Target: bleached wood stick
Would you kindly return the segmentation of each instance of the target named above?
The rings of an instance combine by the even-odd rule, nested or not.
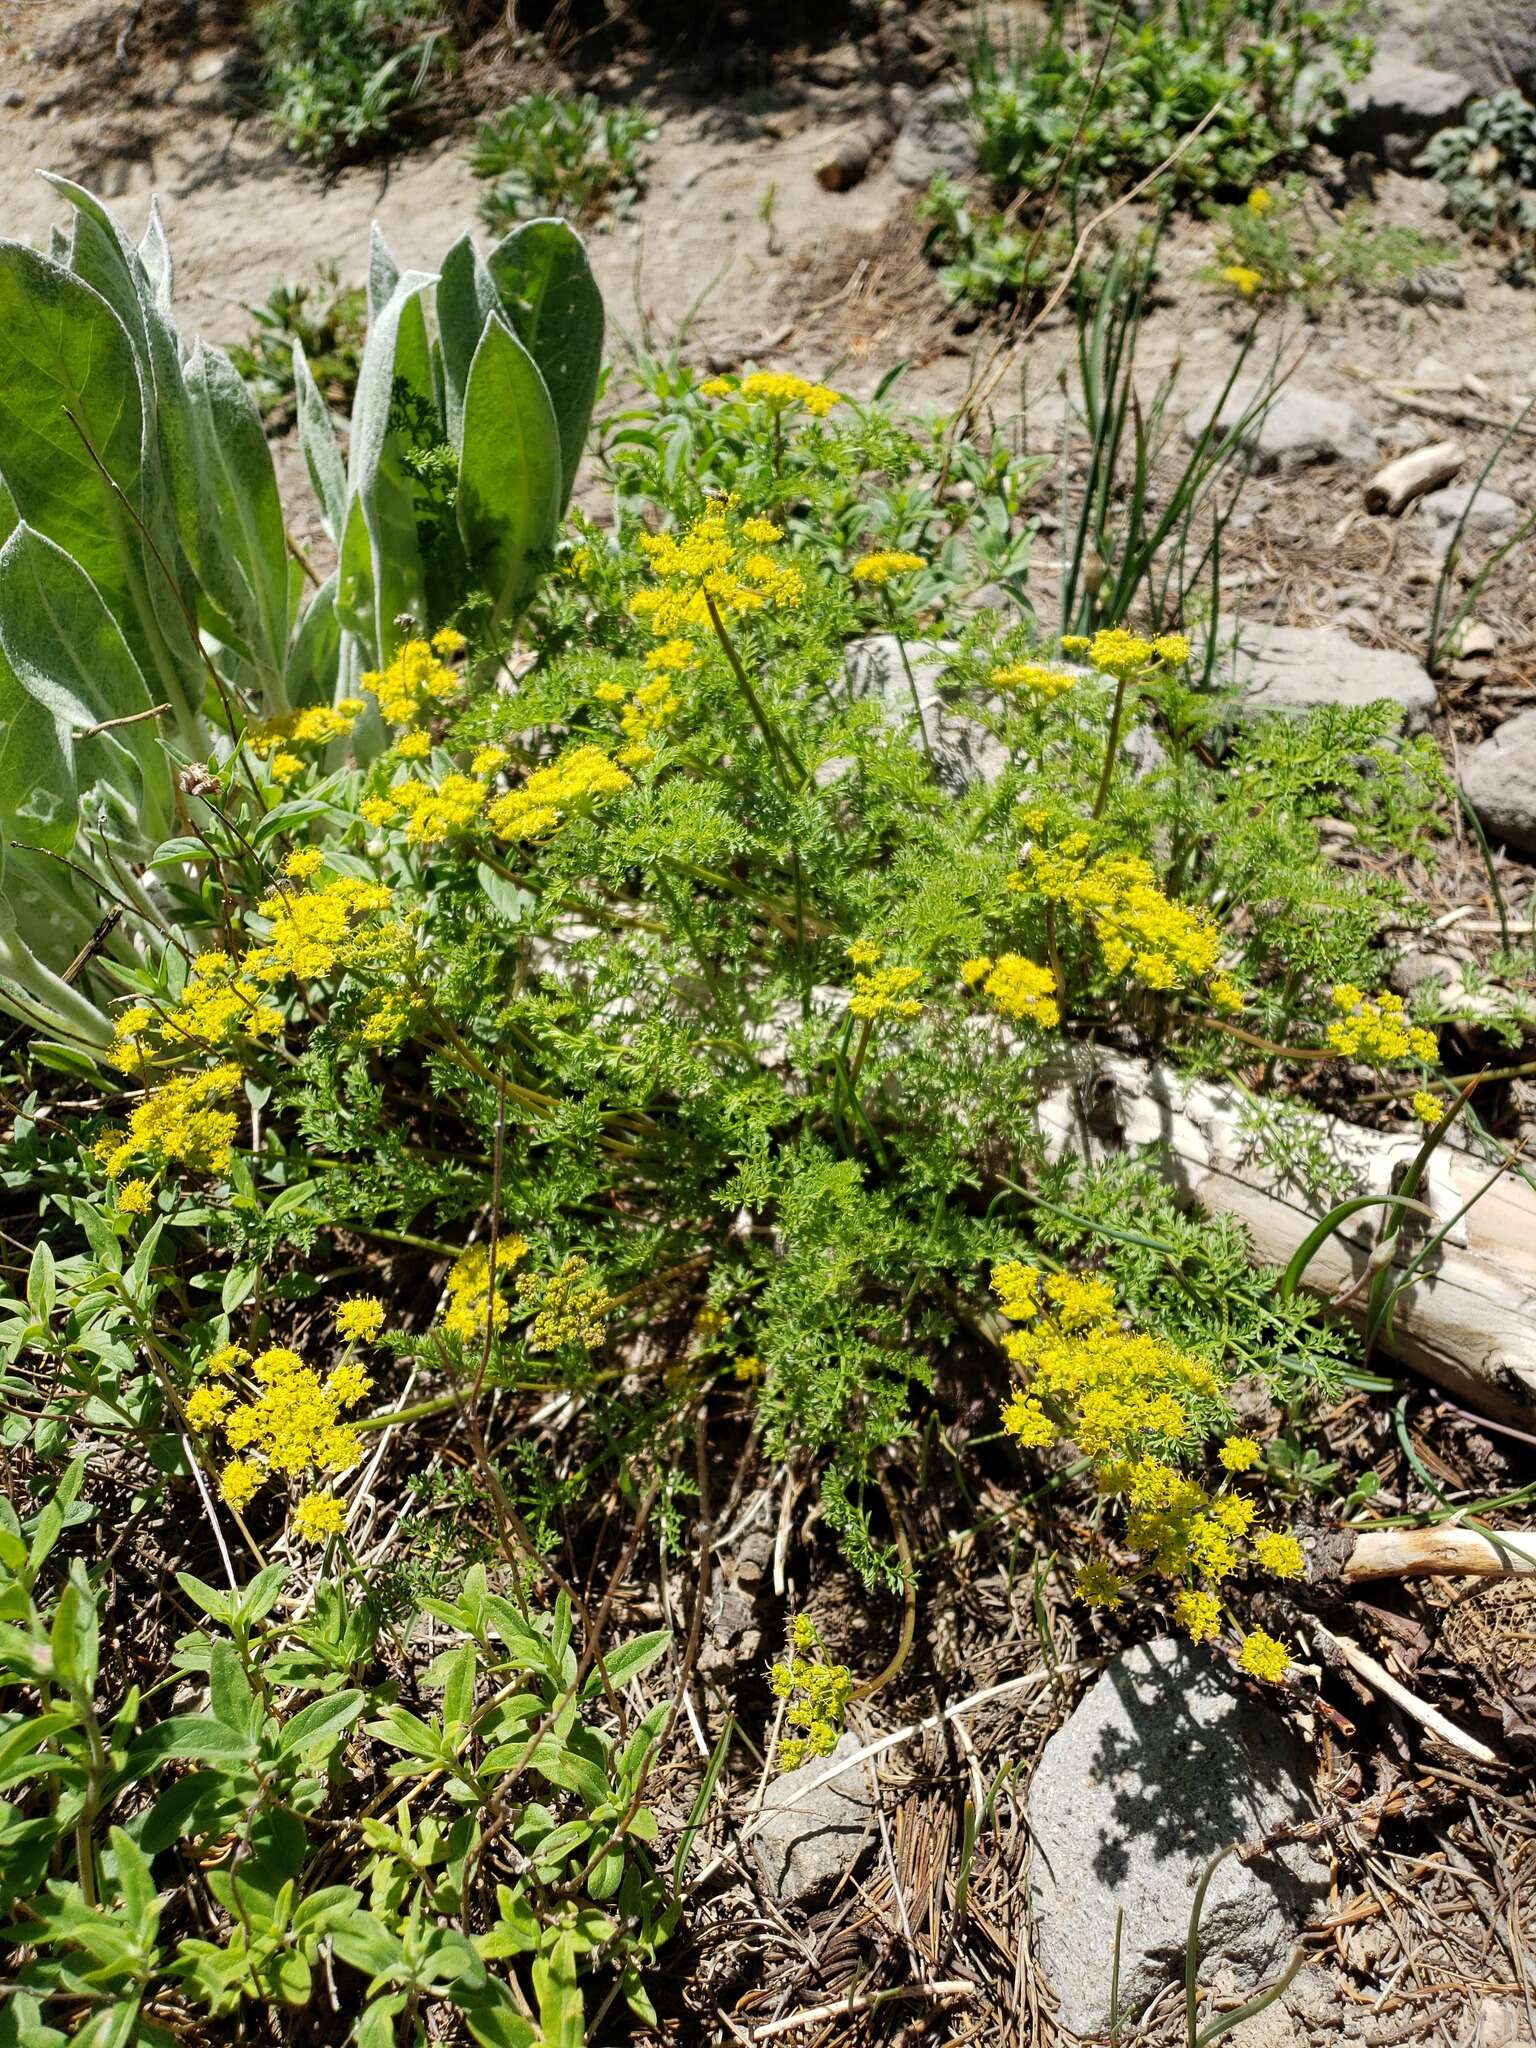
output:
[[[1527,1429],[1536,1427],[1536,1194],[1514,1173],[1495,1179],[1495,1166],[1447,1143],[1436,1149],[1419,1194],[1448,1233],[1398,1301],[1382,1348],[1487,1416]],[[1092,1162],[1141,1146],[1182,1199],[1209,1212],[1234,1214],[1246,1225],[1259,1260],[1281,1268],[1337,1198],[1308,1187],[1302,1166],[1280,1171],[1270,1163],[1271,1145],[1253,1133],[1253,1105],[1238,1088],[1186,1080],[1170,1067],[1084,1048],[1071,1074],[1043,1098],[1038,1117],[1052,1157],[1070,1151]],[[1419,1136],[1372,1133],[1334,1117],[1309,1113],[1302,1127],[1346,1193],[1390,1194],[1420,1147]],[[1354,1292],[1349,1313],[1363,1315],[1368,1290],[1359,1286],[1388,1210],[1374,1207],[1350,1218],[1319,1248],[1303,1279],[1308,1291],[1331,1298]],[[1411,1217],[1399,1237],[1395,1278],[1424,1246],[1426,1225]]]
[[[1465,1733],[1427,1702],[1420,1699],[1397,1680],[1384,1667],[1349,1638],[1335,1636],[1315,1619],[1308,1619],[1307,1630],[1316,1641],[1339,1657],[1368,1685],[1392,1700],[1400,1709],[1450,1746],[1481,1763],[1490,1764],[1498,1761],[1496,1753],[1474,1737]]]
[[[1536,1574],[1536,1530],[1512,1530],[1486,1534],[1478,1530],[1444,1525],[1432,1528],[1368,1531],[1360,1533],[1338,1576],[1345,1585],[1376,1579],[1440,1574],[1490,1576]]]
[[[1417,498],[1449,483],[1459,471],[1464,461],[1464,451],[1460,443],[1452,439],[1409,452],[1384,466],[1365,484],[1363,494],[1366,510],[1374,514],[1385,512],[1397,517]]]

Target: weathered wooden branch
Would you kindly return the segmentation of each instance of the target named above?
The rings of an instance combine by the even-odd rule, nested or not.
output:
[[[1410,1215],[1399,1232],[1393,1265],[1394,1283],[1437,1231],[1449,1228],[1398,1301],[1381,1348],[1494,1419],[1536,1427],[1536,1192],[1488,1161],[1442,1143],[1417,1194],[1434,1211],[1434,1226]],[[1270,1164],[1273,1144],[1258,1133],[1252,1101],[1237,1088],[1184,1079],[1169,1067],[1086,1049],[1040,1104],[1040,1124],[1054,1155],[1068,1150],[1093,1161],[1140,1146],[1185,1201],[1211,1212],[1234,1214],[1246,1225],[1260,1260],[1282,1268],[1338,1197],[1310,1191],[1299,1174]],[[1305,1127],[1351,1193],[1393,1193],[1422,1142],[1417,1136],[1369,1133],[1338,1118],[1316,1115]],[[1320,1248],[1303,1277],[1307,1290],[1331,1298],[1353,1294],[1348,1313],[1363,1315],[1369,1288],[1361,1285],[1389,1210],[1374,1207],[1349,1218]]]
[[[1465,458],[1461,444],[1453,439],[1409,452],[1387,464],[1366,482],[1363,493],[1366,510],[1374,514],[1400,515],[1414,500],[1449,483],[1459,471]]]
[[[868,173],[874,160],[889,142],[894,131],[887,121],[872,119],[862,125],[844,131],[833,138],[828,152],[816,165],[816,176],[823,189],[835,192],[845,191],[860,183]]]
[[[1484,1765],[1499,1762],[1496,1752],[1476,1738],[1467,1734],[1427,1702],[1420,1699],[1350,1638],[1336,1636],[1313,1617],[1307,1623],[1308,1632],[1324,1650],[1348,1666],[1365,1683],[1387,1697],[1404,1712],[1445,1743]]]
[[[1383,1578],[1438,1575],[1498,1576],[1536,1574],[1536,1531],[1521,1529],[1490,1532],[1445,1525],[1427,1528],[1362,1531],[1354,1538],[1353,1547],[1339,1568],[1338,1579],[1345,1586]]]

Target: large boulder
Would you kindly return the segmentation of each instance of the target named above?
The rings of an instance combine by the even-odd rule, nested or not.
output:
[[[1039,1965],[1058,1993],[1061,2023],[1074,2034],[1101,2034],[1110,2028],[1111,1972],[1117,1913],[1121,1913],[1120,2009],[1126,2023],[1183,1970],[1192,1894],[1212,1856],[1229,1845],[1254,1843],[1310,1815],[1306,1748],[1285,1720],[1232,1681],[1207,1654],[1164,1638],[1117,1656],[1045,1749],[1030,1788],[1031,1878]],[[1206,1895],[1201,1937],[1203,1954],[1228,1968],[1246,1990],[1280,1970],[1303,1924],[1327,1899],[1327,1871],[1293,1842],[1248,1862],[1229,1856],[1219,1866]]]
[[[1461,787],[1487,833],[1529,853],[1536,854],[1536,710],[1528,710],[1511,718],[1461,760]]]
[[[1336,462],[1363,464],[1373,461],[1377,452],[1376,435],[1351,404],[1288,382],[1272,392],[1262,410],[1242,428],[1239,447],[1249,467],[1257,473],[1287,472],[1317,464]],[[1213,421],[1217,434],[1224,435],[1239,427],[1245,416],[1263,397],[1265,388],[1260,379],[1238,379],[1224,398],[1203,401],[1184,416],[1184,435],[1193,444]]]
[[[1336,627],[1291,627],[1222,618],[1217,625],[1220,668],[1240,685],[1242,710],[1249,715],[1276,712],[1298,714],[1329,705],[1357,706],[1388,698],[1401,706],[1403,725],[1411,732],[1425,729],[1438,704],[1435,685],[1421,664],[1408,653],[1364,646]]]
[[[1396,168],[1405,169],[1430,135],[1458,119],[1470,99],[1513,86],[1536,98],[1536,11],[1527,0],[1381,0],[1369,25],[1374,37],[1374,58],[1366,76],[1348,90],[1348,113],[1335,139],[1341,147],[1372,149]]]

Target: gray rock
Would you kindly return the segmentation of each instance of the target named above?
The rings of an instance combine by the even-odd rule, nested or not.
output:
[[[1215,1852],[1307,1817],[1307,1757],[1298,1736],[1273,1711],[1240,1692],[1203,1654],[1166,1638],[1116,1657],[1044,1752],[1028,1794],[1034,1845],[1031,1878],[1039,1963],[1059,1994],[1061,2024],[1078,2035],[1108,2030],[1116,1910],[1123,1911],[1120,1977],[1121,2010],[1129,2019],[1183,1969],[1192,1890]],[[1245,1991],[1281,1967],[1303,1922],[1326,1899],[1326,1873],[1298,1844],[1288,1844],[1248,1865],[1231,1856],[1219,1866],[1206,1895],[1202,1950],[1229,1968]]]
[[[1476,89],[1457,69],[1443,70],[1418,60],[1402,46],[1389,44],[1378,48],[1367,74],[1347,89],[1347,113],[1337,134],[1340,148],[1371,150],[1395,169],[1406,170],[1412,157],[1435,132],[1455,121]]]
[[[899,182],[910,187],[925,186],[938,171],[963,179],[974,176],[978,167],[975,134],[964,90],[955,84],[941,84],[915,98],[903,120],[891,158],[892,171]]]
[[[1470,541],[1495,547],[1510,536],[1519,522],[1519,507],[1511,497],[1486,485],[1453,484],[1426,495],[1419,503],[1420,517],[1429,529],[1430,551],[1439,559],[1448,552],[1464,511],[1466,516],[1458,546],[1464,550]]]
[[[1529,96],[1536,92],[1536,13],[1527,0],[1382,0],[1378,18],[1372,23],[1378,55],[1391,54],[1432,69],[1456,75],[1466,82],[1468,94],[1487,95],[1513,84]]]
[[[978,781],[995,782],[1008,763],[1007,750],[985,726],[950,709],[939,685],[947,662],[955,650],[951,643],[916,641],[903,643],[887,632],[849,643],[845,649],[845,672],[855,697],[878,699],[885,708],[886,722],[894,729],[909,730],[916,744],[923,744],[917,729],[919,711],[937,776],[945,787],[958,792]]]
[[[1516,714],[1462,760],[1461,787],[1488,833],[1524,851],[1536,854],[1536,709]]]
[[[780,1900],[793,1904],[827,1889],[852,1870],[873,1831],[875,1797],[868,1764],[860,1764],[819,1786],[813,1782],[839,1758],[855,1754],[861,1746],[854,1734],[844,1733],[831,1757],[817,1758],[771,1782],[764,1800],[760,1826],[753,1839],[753,1852],[769,1885]]]
[[[1287,382],[1272,394],[1265,408],[1242,432],[1240,446],[1250,468],[1259,474],[1290,471],[1316,464],[1338,461],[1362,465],[1375,459],[1377,438],[1358,412],[1348,403]],[[1246,379],[1236,382],[1224,400],[1203,402],[1184,417],[1184,432],[1189,442],[1196,442],[1214,417],[1217,432],[1224,434],[1236,428],[1249,408],[1259,401],[1264,388],[1260,380]]]
[[[1402,652],[1365,647],[1334,627],[1288,627],[1223,619],[1218,622],[1222,665],[1240,686],[1242,707],[1249,715],[1270,712],[1300,713],[1327,705],[1357,706],[1388,698],[1401,706],[1404,723],[1411,732],[1425,729],[1438,703],[1433,681],[1417,660]]]

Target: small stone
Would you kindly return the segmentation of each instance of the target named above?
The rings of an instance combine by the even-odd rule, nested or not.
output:
[[[1536,853],[1536,709],[1515,715],[1462,759],[1461,787],[1487,833],[1529,853]]]
[[[830,1888],[853,1869],[873,1831],[875,1797],[868,1764],[859,1764],[822,1784],[815,1783],[839,1758],[855,1756],[862,1745],[852,1733],[845,1733],[830,1757],[814,1759],[772,1781],[765,1796],[759,1828],[753,1838],[753,1852],[766,1879],[779,1900],[793,1904]]]
[[[1500,643],[1499,636],[1495,628],[1486,622],[1474,620],[1467,623],[1458,634],[1453,649],[1456,656],[1465,659],[1484,658],[1497,653]]]
[[[897,181],[909,187],[926,186],[939,171],[963,179],[973,176],[978,168],[975,135],[966,93],[956,84],[941,84],[919,95],[905,114],[890,163]]]
[[[1420,516],[1429,529],[1430,551],[1439,559],[1448,552],[1465,513],[1458,546],[1464,549],[1470,540],[1496,547],[1513,533],[1519,521],[1519,507],[1511,497],[1486,485],[1453,484],[1426,495],[1419,503]]]
[[[1348,402],[1287,383],[1271,394],[1265,408],[1242,432],[1240,446],[1248,463],[1256,473],[1283,472],[1334,461],[1365,465],[1377,455],[1377,438],[1358,412]],[[1223,399],[1196,406],[1184,418],[1184,434],[1191,443],[1197,442],[1213,418],[1218,434],[1230,432],[1263,397],[1264,387],[1259,380],[1239,380]]]
[[[1116,1657],[1043,1752],[1028,1795],[1034,1847],[1031,1876],[1039,1964],[1059,1995],[1061,2024],[1073,2034],[1101,2034],[1110,2027],[1110,1980],[1117,1911],[1123,1912],[1119,1995],[1122,2013],[1133,2014],[1183,1972],[1192,1892],[1215,1852],[1305,1818],[1309,1810],[1307,1753],[1296,1733],[1271,1709],[1242,1692],[1210,1656],[1166,1637]],[[1202,1952],[1231,1969],[1245,1993],[1280,1971],[1304,1921],[1327,1898],[1326,1870],[1293,1842],[1247,1864],[1230,1855],[1218,1866],[1207,1892],[1202,1923]]]
[[[1288,627],[1223,619],[1217,623],[1221,656],[1241,686],[1243,708],[1249,715],[1273,711],[1299,713],[1330,705],[1358,706],[1386,698],[1398,703],[1409,731],[1424,730],[1437,707],[1435,684],[1418,661],[1403,652],[1365,647],[1334,627]]]

